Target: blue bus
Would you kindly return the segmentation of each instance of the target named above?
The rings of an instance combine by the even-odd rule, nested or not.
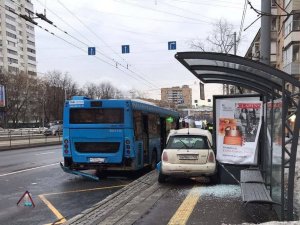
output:
[[[99,174],[111,170],[122,170],[133,171],[141,169],[147,166],[155,168],[157,162],[160,161],[161,153],[165,146],[167,135],[170,129],[174,129],[178,128],[179,114],[175,111],[155,106],[154,104],[133,100],[121,100],[117,99],[103,100],[95,100],[82,96],[74,96],[71,100],[67,100],[64,105],[63,126],[63,146],[64,168],[68,168],[71,171],[76,171],[88,169],[96,169]]]

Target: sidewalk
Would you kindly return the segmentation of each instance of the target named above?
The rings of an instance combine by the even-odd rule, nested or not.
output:
[[[157,183],[157,175],[156,171],[151,171],[151,172],[136,180],[120,190],[111,195],[91,208],[84,211],[80,214],[66,222],[65,224],[71,225],[92,225],[97,224],[106,225],[119,224],[117,225],[126,224],[132,224],[142,217],[169,189],[168,187],[162,186]]]

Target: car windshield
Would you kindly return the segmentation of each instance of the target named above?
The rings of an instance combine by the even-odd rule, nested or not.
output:
[[[177,135],[175,136],[171,136],[168,141],[166,148],[167,149],[208,149],[209,147],[208,143],[207,138],[206,136],[192,135]]]

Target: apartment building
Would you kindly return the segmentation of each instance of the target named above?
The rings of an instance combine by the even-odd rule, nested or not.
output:
[[[191,107],[192,105],[192,89],[187,85],[183,85],[182,87],[176,86],[177,87],[165,88],[161,88],[161,101],[163,101],[171,103],[177,105],[175,106]]]
[[[286,0],[284,3],[284,8],[287,13],[292,14],[288,17],[285,17],[284,23],[283,52],[283,71],[290,74],[299,80],[300,80],[300,0]],[[297,12],[298,14],[293,14]]]
[[[31,75],[36,76],[36,61],[35,38],[34,25],[18,16],[19,14],[28,16],[33,17],[33,5],[30,0],[0,0],[0,68],[2,72],[17,73],[25,73]]]
[[[300,0],[277,0],[276,2],[272,1],[271,15],[278,15],[271,17],[271,44],[270,65],[287,73],[296,78],[300,81]],[[245,56],[246,58],[250,58],[253,60],[260,60],[260,31],[258,31]],[[288,13],[288,16],[284,16]]]

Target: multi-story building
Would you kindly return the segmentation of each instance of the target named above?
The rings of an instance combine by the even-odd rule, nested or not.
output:
[[[271,11],[272,15],[277,15],[271,17],[271,42],[270,65],[275,67],[291,75],[300,80],[300,0],[277,0],[276,2],[272,1]],[[260,60],[260,31],[258,31],[245,56],[254,60]]]
[[[5,71],[11,73],[25,73],[31,75],[36,75],[36,59],[35,40],[34,25],[20,17],[17,15],[25,15],[29,17],[33,17],[33,5],[30,0],[0,0],[0,68],[3,73]]]
[[[300,0],[286,0],[284,4],[284,8],[286,12],[290,14],[290,16],[284,18],[284,31],[283,52],[283,71],[290,74],[299,80],[300,80]],[[293,14],[297,12],[299,14]]]
[[[182,87],[176,86],[178,87],[166,88],[161,88],[161,100],[167,102],[172,103],[178,106],[189,107],[193,106],[192,105],[192,89],[187,85],[183,85]]]

